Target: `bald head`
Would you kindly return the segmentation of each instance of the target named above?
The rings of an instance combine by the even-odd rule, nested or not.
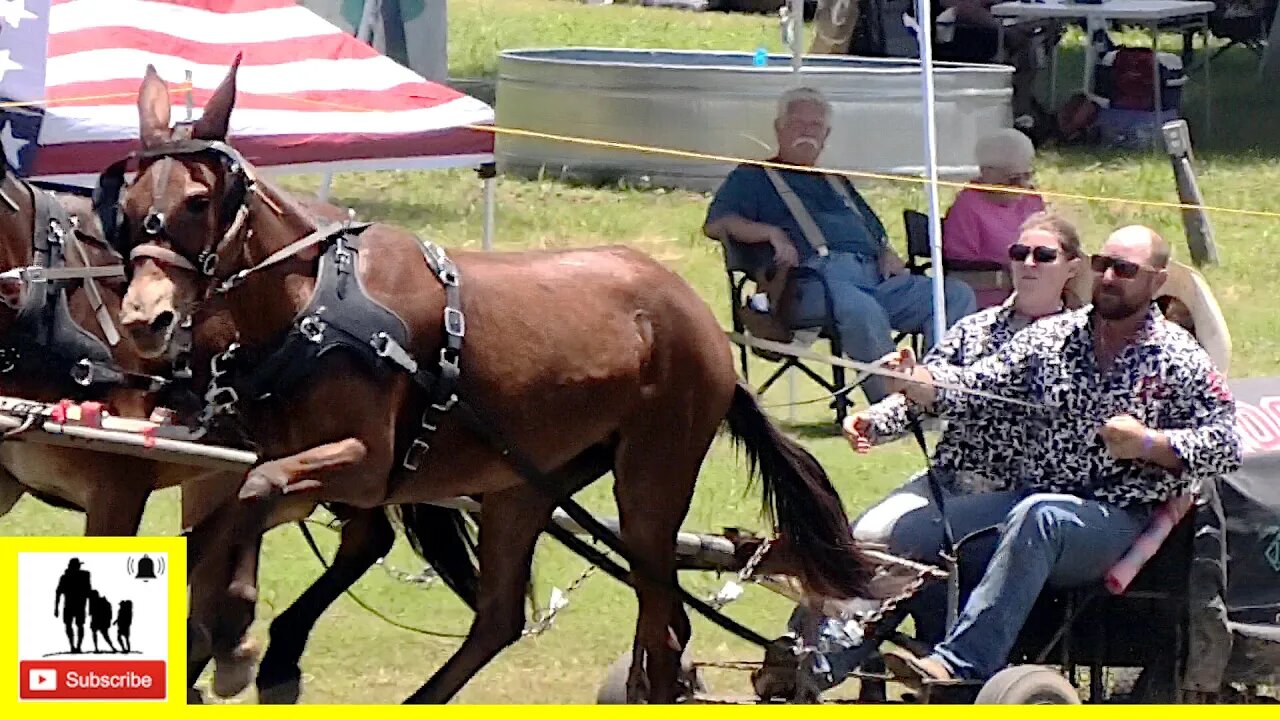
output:
[[[1152,229],[1141,225],[1129,225],[1114,231],[1105,242],[1102,250],[1103,254],[1112,255],[1155,268],[1162,269],[1166,267],[1171,257],[1171,249],[1166,240]]]
[[[1093,300],[1096,311],[1105,319],[1117,320],[1136,316],[1146,311],[1167,276],[1167,266],[1170,259],[1170,249],[1168,243],[1152,229],[1139,225],[1130,225],[1117,230],[1108,237],[1093,264]]]

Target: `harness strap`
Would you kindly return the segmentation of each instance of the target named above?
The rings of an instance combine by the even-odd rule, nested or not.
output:
[[[436,430],[441,416],[457,404],[457,386],[460,373],[460,359],[462,343],[465,335],[465,318],[461,309],[459,274],[455,265],[442,248],[428,241],[422,241],[421,249],[428,264],[445,290],[446,298],[444,313],[444,338],[439,360],[439,374],[433,377],[418,368],[410,371],[417,383],[428,392],[428,400],[421,417],[419,435],[411,443],[402,462],[404,468],[411,471],[418,470],[422,457],[430,448],[429,440]],[[389,339],[382,335],[375,341],[387,348]],[[395,349],[379,349],[380,356],[385,353],[394,354]]]
[[[370,227],[371,223],[346,223],[336,222],[323,227],[275,252],[256,265],[236,273],[227,279],[215,290],[215,294],[224,294],[238,286],[253,274],[265,270],[289,259],[306,249],[340,236],[357,235]],[[196,269],[188,263],[188,267],[192,270]]]

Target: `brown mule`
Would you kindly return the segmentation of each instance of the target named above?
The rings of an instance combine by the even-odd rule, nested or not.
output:
[[[197,328],[225,308],[239,333],[234,367],[265,384],[236,405],[267,461],[251,472],[238,501],[219,508],[208,523],[222,539],[192,574],[192,621],[208,630],[216,647],[234,646],[252,621],[254,605],[228,593],[237,557],[256,555],[269,510],[303,518],[321,501],[362,508],[482,495],[479,561],[482,568],[478,613],[463,647],[408,701],[445,702],[522,631],[524,597],[534,545],[557,503],[612,469],[625,549],[631,560],[639,606],[630,701],[671,702],[675,697],[680,652],[691,630],[675,589],[675,536],[688,510],[702,461],[722,423],[748,449],[780,528],[804,556],[805,578],[821,593],[842,598],[859,594],[870,572],[853,542],[839,498],[816,459],[776,429],[736,377],[728,341],[707,305],[682,279],[649,257],[625,248],[513,253],[456,253],[461,316],[446,316],[454,276],[433,271],[424,253],[438,251],[402,229],[380,224],[363,229],[356,240],[341,232],[320,232],[311,218],[268,184],[253,177],[251,166],[224,142],[235,97],[235,65],[188,134],[173,135],[167,84],[149,67],[139,95],[142,154],[136,179],[122,191],[121,247],[133,262],[121,320],[145,355],[161,356],[170,346],[174,328],[190,316]],[[410,373],[366,363],[359,351],[331,352],[301,368],[295,362],[274,366],[296,381],[284,391],[253,373],[290,330],[324,343],[326,326],[294,322],[318,290],[318,258],[324,255],[359,280],[348,282],[405,323],[404,355],[430,372],[462,336],[455,404],[434,419],[429,451],[415,464],[406,453],[419,433],[426,394]],[[375,347],[403,366],[410,367],[385,340]],[[470,411],[490,420],[462,424]]]
[[[115,454],[11,440],[0,444],[0,515],[7,514],[25,493],[57,507],[84,512],[86,535],[136,536],[145,504],[152,492],[183,484],[183,527],[191,527],[236,493],[244,479],[241,473],[218,472]],[[108,247],[89,198],[33,186],[0,165],[0,273],[32,265],[37,203],[57,202],[75,226],[65,228],[66,267],[119,265],[120,258]],[[272,635],[286,639],[262,664],[278,677],[294,673],[302,648],[288,639],[306,634],[323,611],[389,549],[395,533],[383,512],[336,509],[345,521],[335,562],[298,601],[272,623]],[[26,359],[0,375],[0,394],[51,403],[68,396],[101,401],[118,417],[147,418],[161,399],[175,399],[143,388],[112,384],[84,388],[74,382],[69,372],[56,372],[45,348],[21,347]],[[418,552],[466,602],[474,606],[476,590],[457,557],[466,555],[465,538],[455,537],[462,513],[429,506],[420,508],[399,508],[406,534]],[[106,343],[106,323],[118,328],[123,277],[105,277],[92,280],[106,316],[104,321],[95,313],[88,281],[81,279],[68,289],[69,314],[76,323]],[[0,281],[0,346],[11,352],[24,292],[39,290],[13,277]],[[244,644],[217,665],[213,686],[220,695],[237,694],[248,682],[254,648]],[[111,359],[124,371],[153,375],[170,370],[167,360],[143,360],[130,339],[123,335],[111,349]],[[307,197],[299,200],[312,213],[331,219],[342,215],[340,209]],[[226,338],[222,328],[210,323],[203,344]],[[187,542],[193,561],[203,545],[195,535]],[[189,670],[192,687],[206,663],[200,662]]]

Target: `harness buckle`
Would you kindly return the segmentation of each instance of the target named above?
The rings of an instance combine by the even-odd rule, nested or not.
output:
[[[440,354],[440,363],[442,370],[447,369],[452,370],[455,377],[460,371],[459,358],[446,347],[441,349]]]
[[[229,370],[224,365],[233,361],[235,354],[239,347],[238,343],[232,343],[224,352],[214,356],[210,362],[210,369],[213,379],[226,375]]]
[[[149,235],[160,235],[164,228],[165,217],[163,213],[158,211],[152,210],[144,218],[141,224],[142,230]]]
[[[84,358],[74,365],[70,370],[70,374],[74,382],[85,387],[92,385],[94,378],[94,364],[89,358]]]
[[[201,253],[200,264],[201,272],[206,276],[213,276],[219,262],[219,258],[215,252],[207,250]]]
[[[402,465],[405,469],[412,471],[418,470],[422,456],[430,449],[430,444],[420,438],[415,438],[407,450]]]
[[[373,335],[370,341],[378,357],[390,360],[412,375],[417,372],[418,366],[401,345],[384,332],[378,332]]]
[[[461,338],[465,335],[465,318],[461,310],[450,307],[446,307],[444,313],[444,323],[445,331],[450,335]]]
[[[43,283],[47,282],[47,277],[46,268],[38,265],[33,265],[20,269],[20,275],[23,281],[29,283]]]
[[[307,340],[318,344],[322,342],[324,330],[326,326],[319,318],[317,313],[314,315],[309,315],[300,320],[298,325],[299,331]]]
[[[211,408],[215,414],[220,414],[229,408],[233,408],[238,402],[239,398],[238,394],[234,388],[229,386],[215,386],[210,388],[205,397],[206,404]]]

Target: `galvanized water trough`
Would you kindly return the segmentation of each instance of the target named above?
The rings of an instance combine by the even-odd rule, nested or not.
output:
[[[499,126],[563,135],[735,157],[766,158],[773,154],[773,120],[779,95],[798,82],[822,89],[834,105],[833,129],[820,164],[838,169],[903,174],[923,173],[923,107],[919,63],[915,59],[808,56],[797,78],[786,55],[770,56],[766,66],[754,66],[752,53],[592,48],[512,49],[500,54],[495,115]],[[687,159],[500,134],[495,154],[500,171],[528,177],[544,174],[589,183],[618,182],[705,191],[714,189],[733,165],[725,162]],[[944,178],[963,179],[976,171],[972,151],[979,134],[1012,124],[1011,66],[938,63],[935,70],[939,170]]]

